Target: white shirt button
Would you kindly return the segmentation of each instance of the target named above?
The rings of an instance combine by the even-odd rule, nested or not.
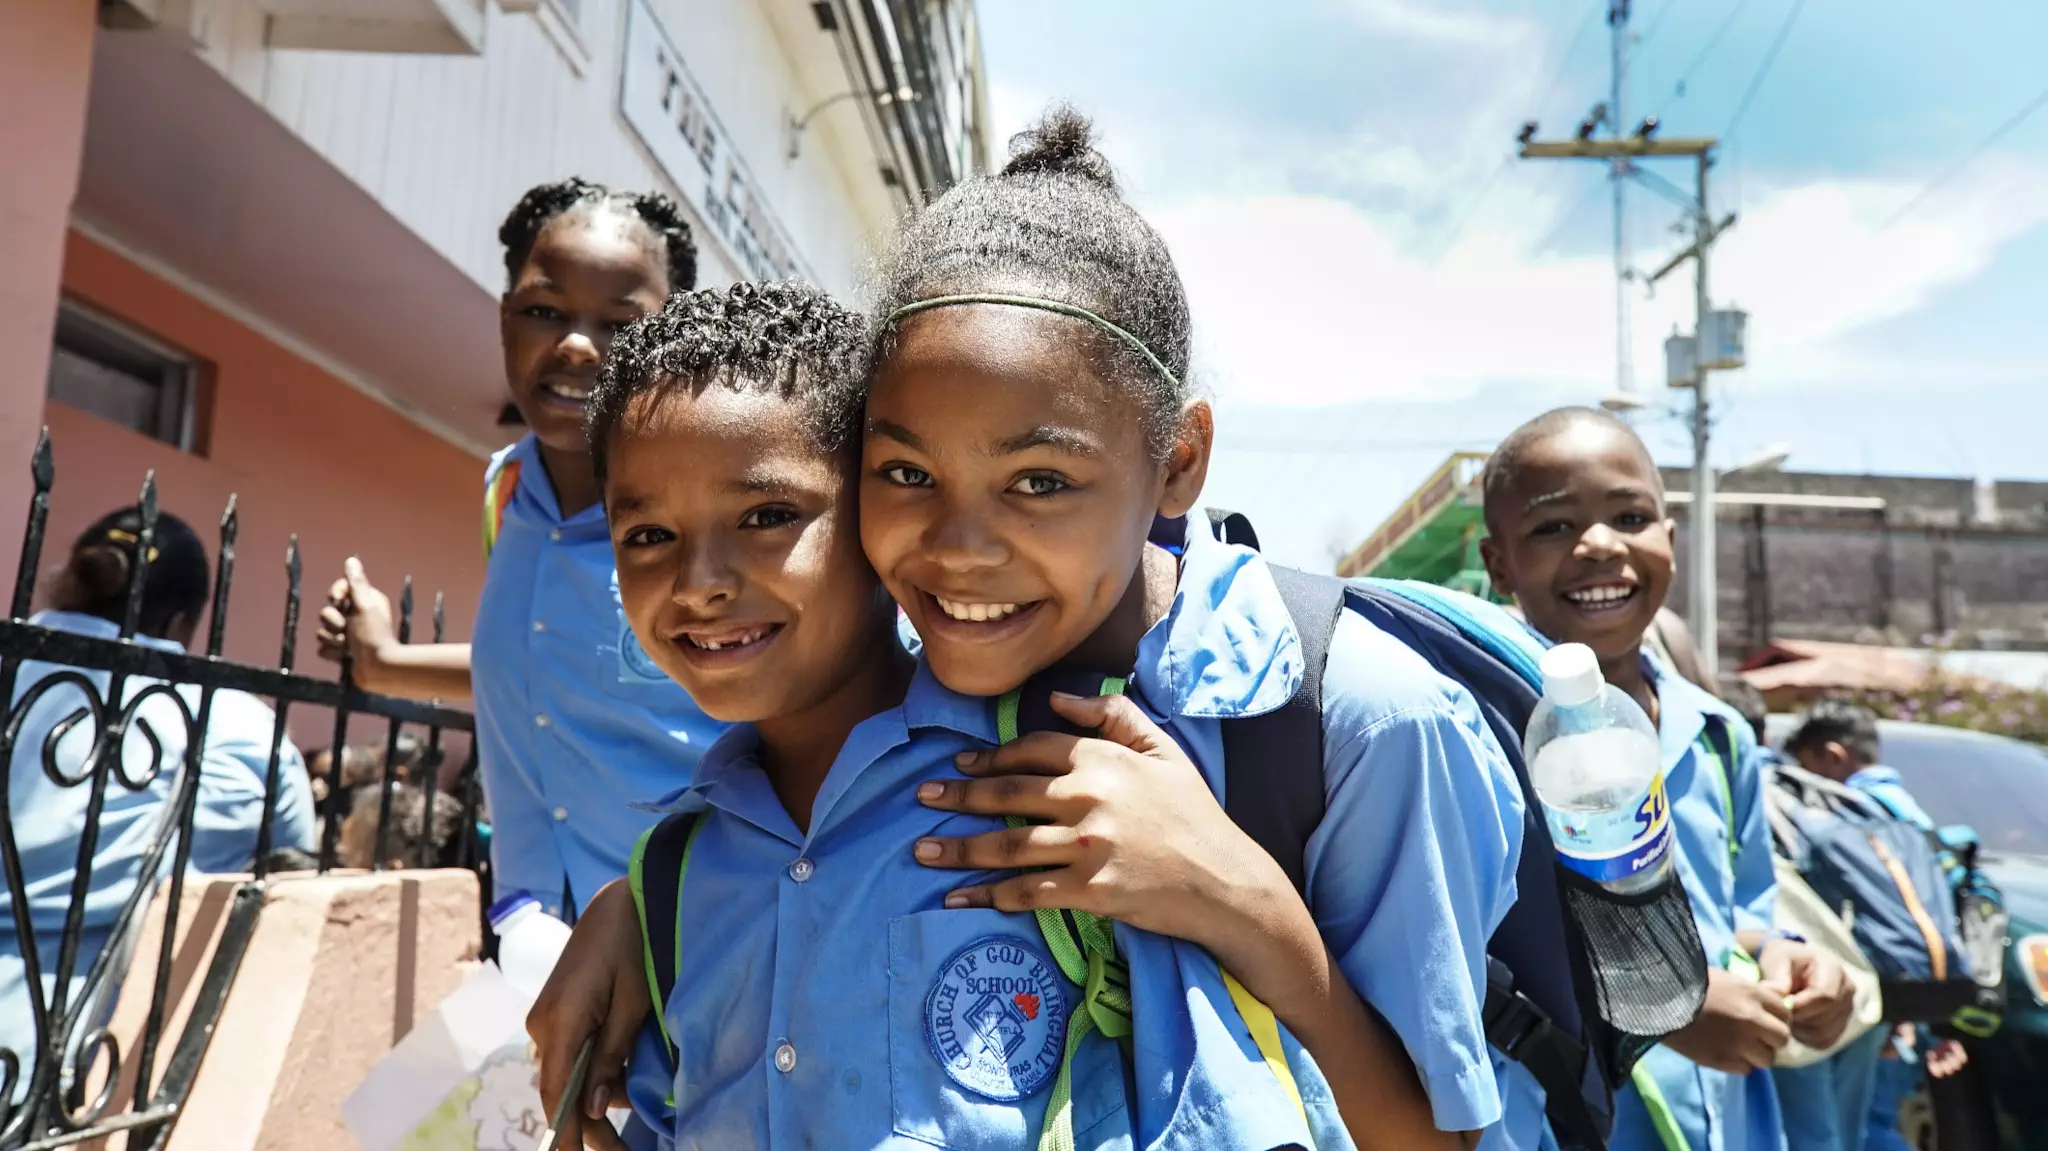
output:
[[[790,864],[789,873],[792,879],[799,883],[804,883],[814,874],[815,868],[813,862],[805,858],[801,858]]]
[[[566,822],[569,817],[569,813],[565,807],[557,807],[553,813],[553,818],[559,822]]]
[[[543,728],[551,727],[551,719],[545,714],[540,714],[535,716],[535,722],[536,726]]]
[[[785,1040],[777,1046],[774,1053],[774,1064],[778,1071],[786,1074],[792,1072],[797,1063],[797,1053],[795,1048]]]
[[[552,529],[549,534],[550,542],[560,542],[562,538],[562,532],[558,529]]]
[[[543,633],[547,630],[547,626],[543,621],[535,620],[532,625],[532,630],[537,633]]]

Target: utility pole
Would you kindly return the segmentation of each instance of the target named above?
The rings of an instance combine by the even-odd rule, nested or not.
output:
[[[1616,397],[1633,396],[1631,297],[1629,287],[1631,264],[1626,228],[1626,182],[1631,169],[1627,156],[1616,156],[1610,163],[1613,205],[1613,250],[1616,298]],[[1610,0],[1607,17],[1611,30],[1611,80],[1607,119],[1613,138],[1620,139],[1625,127],[1624,101],[1629,50],[1629,27],[1631,0]]]
[[[1715,239],[1735,223],[1732,213],[1717,224],[1709,216],[1708,175],[1717,141],[1711,138],[1658,138],[1655,119],[1644,119],[1631,137],[1594,140],[1597,120],[1592,117],[1580,124],[1576,140],[1536,141],[1537,124],[1526,123],[1519,137],[1523,159],[1603,160],[1684,205],[1692,219],[1693,243],[1647,279],[1653,285],[1690,259],[1695,263],[1695,335],[1691,338],[1692,370],[1681,380],[1673,371],[1670,383],[1694,388],[1691,576],[1693,632],[1703,666],[1719,674],[1716,543],[1716,476],[1710,464],[1711,408],[1707,378],[1710,368],[1738,367],[1741,359],[1727,360],[1721,345],[1727,341],[1706,338],[1721,331],[1710,303],[1708,283],[1708,252]],[[1688,158],[1696,162],[1695,190],[1690,196],[1631,162],[1638,158]]]

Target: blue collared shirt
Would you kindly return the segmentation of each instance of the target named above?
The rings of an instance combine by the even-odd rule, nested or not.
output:
[[[757,737],[744,725],[728,733],[701,760],[696,781],[664,809],[702,812],[678,911],[684,932],[674,992],[663,1013],[677,1061],[650,1029],[629,1071],[629,1096],[660,1147],[1030,1148],[1037,1142],[1078,990],[1058,973],[1034,918],[985,910],[945,910],[947,891],[1000,876],[931,869],[915,862],[910,847],[923,835],[972,835],[1004,826],[995,818],[939,813],[916,802],[915,787],[923,779],[958,778],[951,756],[996,741],[991,701],[955,696],[921,667],[903,705],[860,723],[845,742],[817,795],[808,833],[798,830],[757,764]],[[1093,1034],[1073,1061],[1074,1131],[1078,1147],[1185,1149],[1303,1143],[1309,1134],[1235,1012],[1213,958],[1191,945],[1116,925],[1135,989],[1130,1070],[1117,1043]],[[1319,1133],[1336,1123],[1327,1085],[1291,1036],[1282,1040]],[[1000,1043],[1009,1064],[990,1068],[988,1036]],[[1340,1133],[1323,1148],[1348,1147]]]
[[[1749,724],[1725,704],[1654,660],[1645,658],[1661,705],[1658,726],[1676,846],[1675,862],[1688,895],[1709,963],[1724,967],[1740,933],[1771,929],[1776,891],[1771,845],[1764,813],[1763,761]],[[1660,1045],[1643,1057],[1691,1151],[1774,1151],[1784,1144],[1775,1086],[1768,1071],[1737,1076],[1701,1067]],[[1615,1132],[1609,1146],[1616,1151],[1664,1151],[1639,1095],[1631,1085],[1618,1094]],[[1702,739],[1709,715],[1718,717],[1735,750],[1730,795],[1714,760],[1702,752]]]
[[[491,854],[498,893],[530,891],[550,914],[563,917],[565,890],[578,911],[602,885],[624,874],[629,850],[654,817],[630,804],[687,783],[697,758],[722,730],[641,650],[621,610],[612,547],[601,506],[564,519],[532,435],[494,457],[489,476],[515,461],[522,467],[489,560],[472,643],[472,679],[481,775],[492,823]]]
[[[171,797],[187,747],[188,725],[176,702],[154,694],[141,702],[124,738],[117,773],[135,781],[156,777],[133,791],[110,774],[85,899],[79,955],[67,995],[75,1004],[89,966],[108,943],[116,918],[141,881],[144,857],[169,816]],[[45,740],[88,702],[78,686],[62,683],[39,697],[25,713],[12,756],[8,813],[21,857],[46,994],[54,987],[60,936],[69,907],[90,790],[87,784],[65,787],[49,778],[42,760]],[[257,847],[275,716],[268,704],[237,690],[217,690],[213,696],[197,794],[190,859],[192,872],[231,873],[249,870]],[[22,1055],[22,1076],[29,1075],[35,1036],[21,942],[15,931],[11,894],[0,886],[0,1046]],[[316,840],[310,783],[300,751],[287,740],[280,746],[279,798],[273,820],[274,845],[311,851]],[[64,778],[80,777],[88,764],[98,728],[87,718],[56,740],[54,763]],[[106,639],[118,638],[118,626],[97,616],[47,611],[30,618],[36,626]],[[13,702],[18,705],[35,686],[61,670],[84,676],[103,694],[110,688],[110,674],[31,661],[20,666]],[[179,685],[177,694],[195,717],[202,698],[198,686]],[[133,642],[172,653],[184,650],[174,642],[139,635]],[[122,693],[130,701],[155,680],[129,678]],[[168,851],[152,879],[169,872]],[[162,750],[154,754],[144,724]]]
[[[1525,1070],[1489,1050],[1481,1022],[1487,942],[1514,900],[1524,812],[1518,782],[1466,689],[1436,672],[1419,654],[1349,611],[1339,619],[1323,678],[1326,814],[1306,847],[1308,906],[1348,981],[1391,1025],[1418,1071],[1441,1130],[1484,1130],[1483,1148],[1534,1148],[1544,1138],[1543,1094]],[[1186,538],[1178,590],[1170,611],[1142,640],[1129,694],[1185,747],[1221,800],[1225,784],[1221,720],[1271,712],[1292,696],[1303,674],[1300,640],[1264,560],[1256,551],[1215,541],[1199,512]]]
[[[1905,788],[1899,772],[1887,766],[1874,765],[1859,770],[1848,778],[1847,785],[1867,792],[1884,804],[1895,816],[1926,832],[1934,832],[1936,828],[1932,818]]]

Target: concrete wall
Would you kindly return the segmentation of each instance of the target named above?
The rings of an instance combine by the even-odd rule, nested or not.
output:
[[[0,110],[0,151],[7,175],[0,179],[0,343],[0,541],[18,541],[29,498],[29,485],[23,482],[39,428],[64,249],[65,225],[77,187],[89,89],[96,6],[95,0],[38,0],[0,4]]]
[[[1887,502],[1885,530],[1871,512],[1768,508],[1763,527],[1770,637],[1915,646],[1942,632],[1961,648],[2048,649],[2048,484],[2002,481],[1996,484],[1997,522],[1977,523],[1976,484],[1968,479],[1794,474],[1732,477],[1724,490],[1883,498]],[[1716,532],[1721,649],[1730,664],[1752,649],[1759,636],[1748,575],[1754,530],[1750,509],[1723,507]],[[1677,507],[1679,575],[1670,600],[1673,609],[1689,614],[1690,511]],[[1679,491],[1688,487],[1686,473],[1666,469],[1667,485]]]

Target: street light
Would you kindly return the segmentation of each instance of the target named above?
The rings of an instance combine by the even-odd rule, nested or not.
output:
[[[915,103],[921,98],[919,93],[907,85],[894,91],[882,91],[850,90],[833,95],[814,105],[801,116],[790,116],[786,123],[789,139],[787,159],[794,162],[799,156],[802,135],[816,116],[830,107],[847,100],[865,96],[872,98],[877,107],[887,107],[899,103]]]

